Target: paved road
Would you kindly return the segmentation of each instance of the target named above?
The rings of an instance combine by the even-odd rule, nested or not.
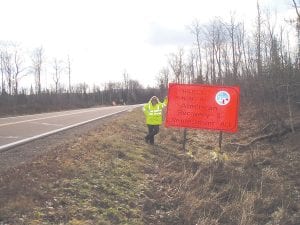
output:
[[[6,150],[10,148],[36,139],[42,137],[83,124],[102,118],[122,112],[127,111],[140,106],[141,105],[131,105],[127,106],[121,106],[103,107],[66,111],[31,115],[15,117],[0,118],[0,152]]]

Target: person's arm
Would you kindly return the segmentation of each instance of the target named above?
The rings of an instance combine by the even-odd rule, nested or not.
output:
[[[143,107],[143,111],[146,116],[148,113],[148,111],[147,107],[148,109],[147,105],[146,103]]]
[[[167,106],[168,102],[168,100],[167,96],[166,96],[163,102],[163,105],[164,107]]]

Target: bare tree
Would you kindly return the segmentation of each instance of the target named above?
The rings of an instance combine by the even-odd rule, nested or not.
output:
[[[201,33],[202,29],[199,21],[196,20],[192,25],[190,29],[191,29],[192,34],[195,36],[196,40],[197,53],[198,53],[196,58],[198,59],[195,62],[197,66],[196,65],[197,71],[197,80],[200,84],[201,83],[203,79],[202,74],[203,71],[202,66],[202,53],[201,49],[202,45],[201,40]]]
[[[1,92],[2,96],[6,91],[5,90],[5,81],[4,77],[5,73],[4,68],[5,70],[4,65],[4,55],[1,50],[0,55],[0,62],[1,78]]]
[[[136,80],[130,79],[129,81],[129,85],[130,101],[133,102],[137,102],[138,100],[139,92],[142,87],[140,83]]]
[[[58,60],[57,58],[54,58],[53,63],[53,67],[54,71],[53,75],[53,79],[55,86],[55,93],[58,93],[58,90],[60,83],[61,74],[63,70],[63,64],[62,60]]]
[[[298,8],[299,8],[299,4],[298,6],[295,0],[292,0],[293,2],[294,7],[297,15],[297,19],[296,26],[297,31],[298,45],[298,54],[297,56],[298,66],[300,69],[300,12]]]
[[[214,20],[208,24],[204,26],[205,44],[206,59],[207,69],[206,73],[207,73],[206,77],[206,81],[208,84],[208,79],[213,84],[215,84],[217,80],[216,71],[216,59],[218,51],[220,46],[217,46],[217,44],[220,44],[220,39],[219,26],[219,22],[218,20]]]
[[[122,99],[125,104],[127,104],[129,99],[128,100],[129,96],[129,82],[130,80],[129,75],[126,70],[123,73],[123,77],[122,92]]]
[[[19,79],[21,79],[20,74],[26,69],[22,67],[23,61],[22,55],[21,54],[17,48],[15,48],[13,55],[13,63],[12,68],[13,76],[14,94],[17,95],[18,93],[18,89]]]
[[[235,36],[235,32],[237,28],[237,24],[236,26],[235,21],[233,15],[231,15],[231,21],[229,30],[229,34],[231,42],[232,59],[233,72],[233,76],[235,80],[237,77],[237,62],[236,57]]]
[[[223,56],[226,56],[227,53],[225,53],[226,51],[226,47],[224,49],[224,46],[226,46],[226,35],[225,37],[224,27],[219,19],[218,21],[215,21],[215,34],[216,36],[215,41],[215,45],[214,52],[217,65],[218,72],[218,76],[216,80],[218,84],[223,84],[223,71],[222,64]]]
[[[12,73],[12,56],[10,52],[9,51],[7,46],[6,45],[2,51],[1,58],[1,69],[3,76],[4,74],[6,79],[7,85],[7,93],[10,95],[12,95],[13,91]]]
[[[175,53],[170,54],[169,59],[169,64],[174,74],[175,78],[175,82],[178,83],[184,83],[185,79],[184,78],[184,68],[183,59],[184,51],[181,47],[176,55]]]
[[[294,7],[296,11],[296,13],[298,17],[299,19],[300,17],[300,13],[298,9],[299,6],[297,4],[295,0],[292,0],[293,2]]]
[[[25,73],[24,75],[25,68],[23,65],[24,62],[22,53],[18,45],[14,43],[7,43],[4,50],[2,50],[1,59],[1,69],[3,76],[5,73],[8,87],[8,92],[11,96],[13,94],[17,95],[18,93],[18,87],[19,81],[22,77],[26,75]]]
[[[186,73],[185,71],[186,77],[186,82],[190,84],[195,82],[196,80],[198,84],[199,83],[202,83],[202,76],[197,76],[197,78],[195,78],[196,59],[196,55],[193,50],[191,50],[189,56],[187,60],[188,60],[185,66]]]
[[[256,36],[256,53],[257,59],[256,57],[257,63],[257,74],[258,76],[262,76],[262,60],[261,47],[262,31],[262,18],[261,13],[260,6],[257,0],[257,19],[256,23],[257,27]]]
[[[230,48],[231,49],[227,49],[225,54],[226,58],[225,62],[228,62],[227,66],[229,66],[229,62],[231,62],[232,70],[231,68],[233,80],[235,83],[238,77],[238,72],[239,68],[242,58],[244,46],[244,35],[242,27],[242,23],[236,22],[235,19],[234,14],[231,14],[231,16],[230,23],[224,23],[224,25],[227,31],[228,35],[228,40]],[[230,52],[231,53],[231,57],[229,57]],[[229,68],[226,68],[227,72]]]
[[[162,68],[160,72],[159,73],[159,74],[156,79],[157,79],[159,90],[160,88],[160,94],[161,96],[159,97],[164,97],[167,93],[168,85],[169,81],[170,73],[169,69],[166,67],[164,68]]]
[[[69,56],[68,54],[67,61],[67,66],[68,80],[68,85],[69,93],[73,92],[72,91],[71,80],[71,61]]]
[[[41,76],[42,66],[44,59],[44,51],[43,47],[39,47],[33,50],[31,58],[32,62],[33,66],[32,64],[35,80],[35,90],[37,94],[41,94]]]

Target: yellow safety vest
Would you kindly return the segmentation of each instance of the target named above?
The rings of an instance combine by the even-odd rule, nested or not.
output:
[[[163,108],[167,105],[167,100],[165,99],[163,103],[159,102],[155,105],[153,106],[151,101],[144,105],[143,109],[146,119],[146,124],[151,125],[161,125],[162,123],[162,112]]]

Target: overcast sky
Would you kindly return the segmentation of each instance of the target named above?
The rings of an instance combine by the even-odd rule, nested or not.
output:
[[[238,18],[243,18],[247,24],[253,24],[256,11],[256,0],[116,0],[0,0],[0,40],[17,42],[21,44],[24,50],[31,50],[42,45],[49,64],[54,57],[65,60],[70,56],[72,64],[72,78],[74,83],[82,82],[99,84],[109,81],[122,80],[122,73],[126,70],[132,79],[136,79],[145,86],[155,84],[155,77],[159,72],[161,68],[167,65],[167,55],[180,47],[191,46],[192,38],[187,28],[196,19],[203,23],[207,22],[215,17],[229,18],[231,12],[235,12]],[[279,13],[284,13],[291,8],[292,0],[260,0],[262,7],[267,7]],[[43,75],[48,77],[48,87],[51,83],[51,67],[46,70]]]

